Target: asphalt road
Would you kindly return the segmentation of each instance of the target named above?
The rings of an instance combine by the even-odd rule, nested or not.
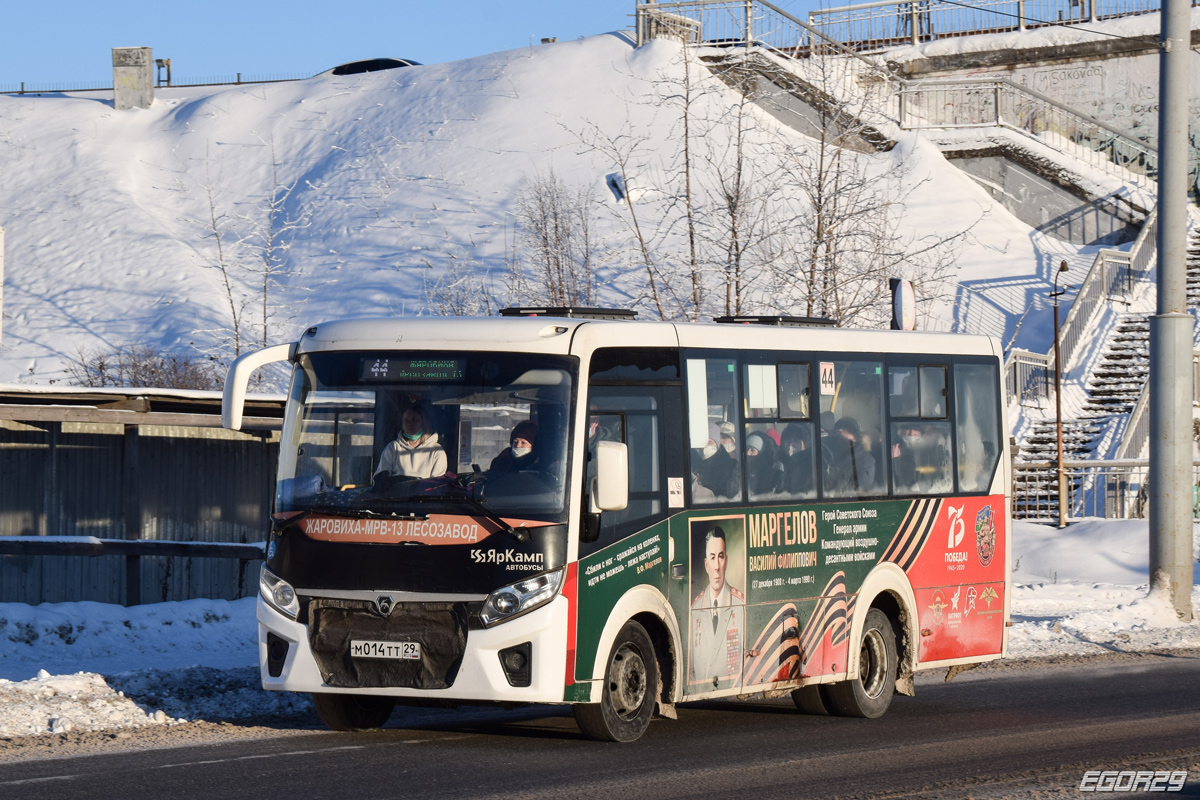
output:
[[[642,740],[628,745],[594,743],[580,737],[570,714],[555,708],[459,713],[397,710],[387,730],[366,734],[311,732],[199,745],[0,763],[0,797],[26,800],[76,798],[341,798],[367,800],[382,798],[664,798],[993,798],[1074,796],[1085,769],[1191,769],[1186,790],[1167,797],[1200,797],[1200,658],[1190,654],[1023,668],[1012,665],[968,672],[948,684],[929,678],[920,681],[916,698],[897,697],[885,718],[865,720],[802,716],[785,700],[704,703],[680,707],[678,721],[656,721]]]

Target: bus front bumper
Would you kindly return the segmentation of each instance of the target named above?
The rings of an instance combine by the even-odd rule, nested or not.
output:
[[[283,615],[265,602],[260,595],[257,602],[259,660],[263,688],[271,691],[364,694],[468,702],[563,703],[569,603],[561,595],[540,608],[490,628],[469,630],[461,665],[451,685],[443,689],[425,690],[400,687],[372,687],[350,688],[329,686],[324,682],[309,644],[307,627]],[[532,653],[531,685],[522,687],[511,686],[501,665],[500,650],[529,642]],[[268,634],[274,634],[289,645],[279,677],[271,677],[268,662]]]

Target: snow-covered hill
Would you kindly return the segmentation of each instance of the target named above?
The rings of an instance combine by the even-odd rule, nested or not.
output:
[[[294,83],[158,90],[151,109],[117,112],[103,95],[0,96],[0,225],[7,231],[0,383],[64,381],[64,366],[79,353],[132,344],[231,355],[235,313],[243,349],[263,340],[263,255],[272,255],[267,295],[268,341],[285,341],[316,321],[347,316],[431,313],[430,299],[482,285],[507,300],[506,264],[515,236],[514,201],[523,182],[551,171],[568,186],[591,189],[600,209],[594,238],[606,249],[595,302],[653,311],[638,280],[645,270],[632,255],[626,212],[604,185],[617,166],[611,154],[586,144],[598,136],[624,143],[635,189],[652,196],[678,146],[678,115],[664,99],[664,87],[680,82],[685,68],[678,44],[660,41],[635,49],[624,35],[610,34],[443,64],[343,77],[322,76]],[[986,277],[1040,280],[1045,262],[1079,257],[1078,249],[1042,236],[1015,219],[928,144],[906,133],[893,151],[873,156],[878,173],[904,168],[911,188],[901,230],[912,237],[951,236],[970,225],[945,286]],[[695,116],[719,121],[733,102],[732,90],[699,69]],[[756,135],[782,137],[804,148],[803,138],[755,108]],[[717,153],[727,132],[712,125],[704,146]],[[951,327],[954,314],[944,301],[930,326]],[[680,232],[663,229],[655,247],[678,246]],[[1000,319],[994,332],[1012,335],[1013,319]],[[771,174],[774,165],[758,163],[759,176]]]

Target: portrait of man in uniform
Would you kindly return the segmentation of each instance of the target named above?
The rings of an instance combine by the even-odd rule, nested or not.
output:
[[[725,519],[719,520],[693,520],[693,557],[696,561],[703,552],[704,586],[691,603],[689,681],[696,691],[707,691],[740,685],[742,667],[746,616],[744,593],[728,581],[730,554],[732,548],[727,531],[741,530],[741,519]]]

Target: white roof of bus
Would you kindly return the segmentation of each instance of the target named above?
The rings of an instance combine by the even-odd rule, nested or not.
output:
[[[672,346],[756,350],[771,349],[868,353],[903,352],[907,353],[1001,355],[999,342],[989,337],[933,332],[774,326],[749,324],[685,323],[542,317],[450,318],[445,317],[365,318],[321,323],[300,338],[298,351],[345,350],[452,350],[515,351],[579,355],[604,346]]]

